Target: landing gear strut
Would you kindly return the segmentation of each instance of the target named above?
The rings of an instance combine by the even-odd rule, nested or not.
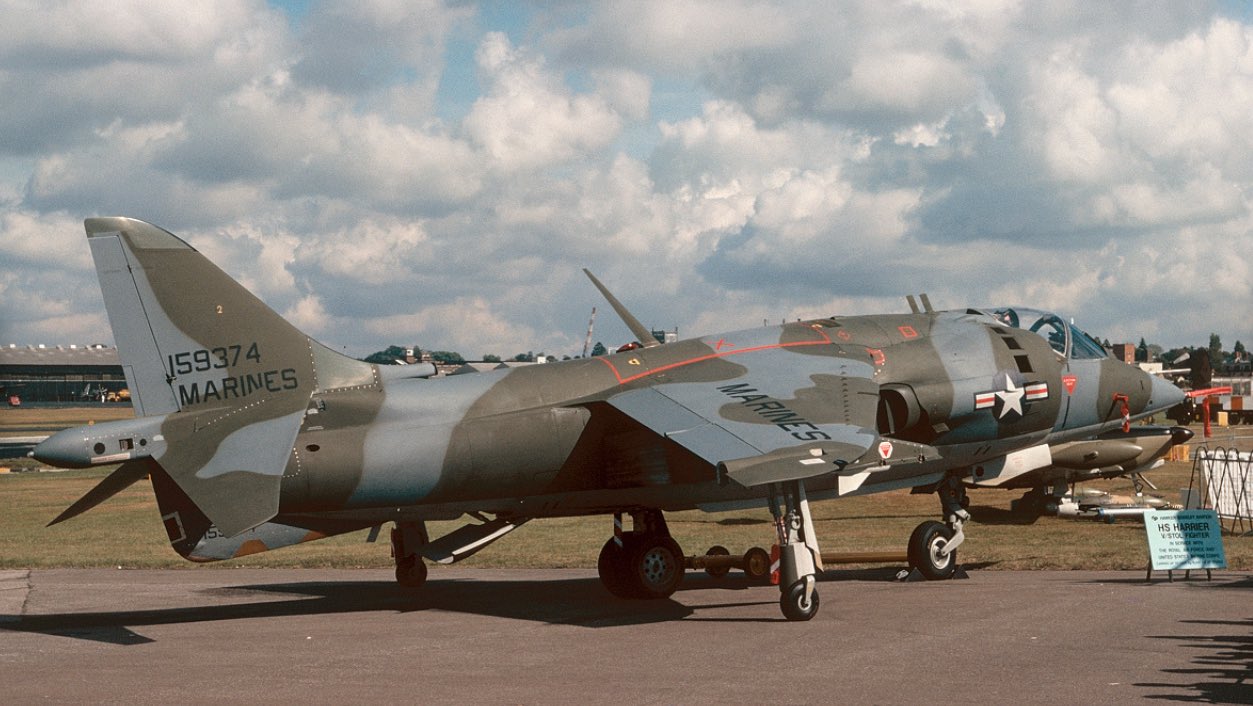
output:
[[[395,560],[395,574],[397,583],[407,588],[419,588],[426,582],[428,570],[417,550],[430,541],[423,521],[397,521],[396,526],[391,532],[392,555]]]
[[[800,480],[770,486],[769,506],[774,519],[780,547],[780,607],[786,619],[794,621],[807,621],[815,616],[819,607],[819,598],[816,586],[816,574],[823,569],[821,557],[803,484]],[[782,495],[783,507],[779,503]]]
[[[614,535],[605,544],[598,559],[598,570],[602,583],[616,597],[632,599],[660,599],[669,597],[676,591],[684,575],[684,559],[680,547],[671,537],[662,513],[654,508],[631,511],[633,531],[623,531],[622,513],[614,514]]]
[[[920,524],[911,535],[908,546],[909,565],[929,580],[951,579],[957,568],[957,548],[964,540],[963,523],[971,518],[965,507],[967,493],[959,478],[950,475],[941,484],[938,490],[945,522],[927,521]]]

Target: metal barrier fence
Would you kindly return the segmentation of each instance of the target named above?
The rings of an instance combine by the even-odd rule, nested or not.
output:
[[[1189,497],[1203,497],[1206,509],[1214,509],[1218,514],[1223,531],[1233,534],[1253,534],[1253,453],[1222,447],[1210,448],[1203,446],[1194,450],[1194,460],[1188,492]]]

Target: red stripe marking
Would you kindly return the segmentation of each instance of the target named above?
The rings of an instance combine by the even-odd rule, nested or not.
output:
[[[765,350],[779,349],[831,344],[831,340],[824,331],[813,329],[824,339],[819,341],[801,341],[789,343],[770,344],[759,346],[710,354],[668,364],[629,376],[623,377],[616,366],[606,356],[597,358],[609,367],[620,385],[635,381],[650,375],[709,360]]]

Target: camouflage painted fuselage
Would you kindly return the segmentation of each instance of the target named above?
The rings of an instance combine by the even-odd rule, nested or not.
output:
[[[37,458],[72,467],[124,462],[121,468],[56,521],[82,512],[138,478],[151,475],[171,541],[186,557],[208,559],[244,554],[392,520],[445,519],[469,512],[520,518],[650,509],[726,508],[764,497],[772,484],[801,480],[819,497],[934,485],[951,473],[976,483],[1047,462],[1047,444],[1085,438],[1178,402],[1180,391],[1107,356],[1071,356],[1073,331],[1049,314],[1029,329],[1018,327],[1021,310],[957,311],[827,318],[710,336],[589,359],[430,379],[420,366],[375,366],[341,356],[304,335],[184,242],[159,228],[130,218],[88,219],[88,237],[138,418],[60,432],[36,448]]]
[[[1115,392],[1126,394],[1134,416],[1152,409],[1152,380],[1140,371],[1110,359],[1094,362],[1067,392],[1067,363],[1034,333],[1001,327],[979,313],[941,312],[936,314],[841,317],[749,330],[591,359],[431,379],[404,379],[342,391],[315,393],[283,478],[280,512],[295,514],[376,508],[412,508],[417,515],[448,516],[473,509],[526,516],[592,513],[639,506],[683,509],[764,494],[720,479],[717,466],[611,404],[617,395],[653,387],[680,388],[718,400],[719,419],[760,426],[763,434],[777,436],[777,446],[743,449],[750,454],[829,440],[823,426],[859,420],[867,438],[912,441],[939,449],[944,461],[918,465],[912,457],[882,458],[872,442],[869,453],[853,448],[839,474],[877,469],[857,493],[927,483],[950,469],[972,466],[1019,448],[1096,433],[1122,424]],[[1036,392],[1020,413],[999,418],[994,407],[976,408],[979,396],[996,390],[997,374],[1016,370]],[[850,393],[846,368],[861,367],[860,389]],[[815,489],[835,489],[835,476],[814,482]],[[882,402],[866,379],[882,390]]]

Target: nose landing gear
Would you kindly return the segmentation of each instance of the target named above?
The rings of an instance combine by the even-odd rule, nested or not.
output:
[[[968,502],[965,488],[957,476],[948,476],[937,489],[946,523],[927,521],[920,524],[912,533],[908,545],[908,557],[910,566],[928,580],[939,580],[952,578],[957,571],[957,548],[964,540],[963,524],[972,517],[966,509]]]

